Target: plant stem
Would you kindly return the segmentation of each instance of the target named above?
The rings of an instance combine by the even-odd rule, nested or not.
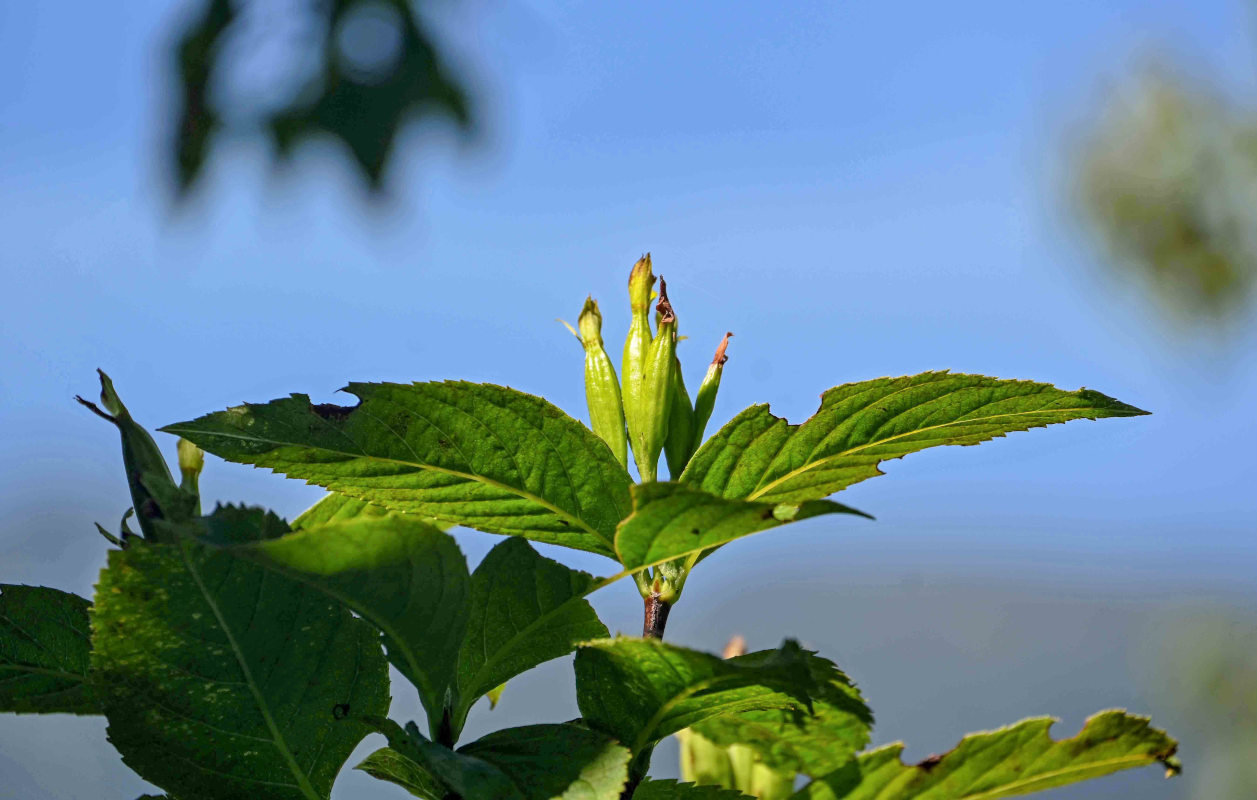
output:
[[[670,603],[662,599],[659,594],[654,592],[644,597],[644,607],[643,638],[649,638],[662,639],[671,607]]]

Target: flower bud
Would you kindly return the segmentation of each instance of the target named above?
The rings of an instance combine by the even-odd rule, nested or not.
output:
[[[724,365],[727,360],[726,350],[732,333],[727,332],[717,348],[715,355],[699,388],[695,399],[694,410],[692,449],[691,454],[701,446],[705,429],[713,410],[721,379]]]
[[[578,321],[581,340],[585,350],[585,389],[592,430],[608,445],[619,462],[627,468],[627,439],[620,387],[614,368],[604,348],[601,333],[602,318],[596,301],[589,297],[585,302]]]
[[[643,399],[639,407],[638,430],[635,434],[630,426],[630,435],[640,477],[643,482],[656,480],[658,459],[666,438],[675,382],[676,350],[676,318],[666,293],[666,284],[661,277],[658,310],[660,317],[659,328],[649,348],[643,378]]]
[[[694,410],[685,386],[680,366],[679,358],[674,358],[674,377],[665,448],[665,453],[671,480],[679,479],[693,452],[694,428]]]
[[[198,517],[200,513],[199,502],[199,476],[204,466],[204,452],[195,444],[181,437],[177,444],[177,450],[178,462],[182,477],[181,487],[184,491],[197,498],[194,512]]]
[[[630,442],[640,472],[645,461],[638,442],[643,433],[643,408],[645,401],[645,369],[652,341],[649,317],[650,299],[655,279],[651,270],[651,257],[647,253],[634,266],[629,277],[629,290],[631,313],[629,330],[625,341],[621,366],[622,403]]]
[[[154,523],[183,509],[163,509],[161,499],[177,496],[178,492],[167,464],[152,436],[132,418],[116,392],[110,379],[102,370],[97,370],[101,385],[101,402],[104,412],[96,404],[76,396],[79,403],[113,424],[121,435],[124,467],[127,475],[134,509],[144,538],[155,541],[165,541],[171,538]]]

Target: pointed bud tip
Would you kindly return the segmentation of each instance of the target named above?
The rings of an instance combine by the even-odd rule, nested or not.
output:
[[[722,657],[727,659],[747,654],[747,644],[745,639],[741,634],[736,634],[730,639],[723,650]]]
[[[587,344],[601,343],[601,335],[602,317],[597,302],[589,295],[583,306],[578,319],[581,341]]]
[[[650,254],[646,253],[634,265],[631,271],[629,279],[629,293],[631,306],[634,310],[641,311],[648,308],[650,301],[655,278],[653,274]]]

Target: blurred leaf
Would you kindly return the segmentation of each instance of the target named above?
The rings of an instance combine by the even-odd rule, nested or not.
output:
[[[102,710],[88,678],[91,650],[88,609],[90,602],[76,595],[45,587],[0,584],[0,712],[39,713],[99,714]]]
[[[226,117],[263,125],[272,133],[279,157],[288,157],[303,140],[327,135],[344,144],[372,189],[379,189],[399,132],[408,119],[446,118],[464,134],[472,130],[472,115],[464,83],[450,70],[439,46],[408,0],[306,0],[286,6],[287,13],[302,17],[294,27],[303,32],[298,52],[289,56],[293,61],[318,63],[319,67],[306,86],[277,108],[233,108],[229,116],[219,104],[238,100],[220,97],[213,91],[215,76],[233,51],[224,45],[233,40],[256,47],[263,35],[241,36],[244,14],[229,0],[207,0],[203,13],[189,24],[180,37],[175,53],[181,91],[174,150],[179,190],[187,191],[202,173],[214,139],[226,129]],[[354,34],[367,40],[353,42]]]
[[[450,381],[411,384],[353,383],[346,390],[362,399],[356,407],[314,405],[301,394],[259,405],[244,405],[164,428],[227,460],[263,466],[396,511],[436,518],[493,533],[518,536],[611,556],[615,525],[628,513],[630,477],[596,435],[544,399],[501,386]]]
[[[680,479],[719,496],[779,503],[797,503],[822,498],[858,482],[881,474],[879,463],[934,446],[977,444],[1009,433],[1077,419],[1136,416],[1148,413],[1092,390],[1064,391],[1047,384],[941,372],[844,384],[824,392],[818,412],[799,426],[771,414],[767,405],[755,405],[742,412],[711,437],[693,457]]]
[[[1148,73],[1125,90],[1106,96],[1103,112],[1096,120],[1079,157],[1081,203],[1113,258],[1110,264],[1135,275],[1153,290],[1161,305],[1182,319],[1215,324],[1250,305],[1257,282],[1257,125],[1214,97],[1204,86],[1192,86],[1159,73]]]
[[[93,613],[93,666],[109,722],[108,736],[130,768],[183,800],[256,800],[261,785],[269,799],[325,800],[344,761],[370,729],[355,716],[385,714],[389,703],[387,668],[375,630],[315,590],[215,549],[184,540],[170,545],[135,542],[127,550],[112,551],[101,577]]]
[[[809,707],[816,687],[807,666],[807,654],[789,639],[777,650],[757,652],[731,660],[649,639],[621,637],[587,643],[578,650],[575,661],[578,702],[584,721],[624,742],[636,756],[663,737],[712,717],[752,709]]]
[[[905,800],[928,797],[932,800],[993,800],[1057,787],[1135,767],[1161,763],[1171,775],[1179,770],[1174,754],[1178,745],[1168,735],[1150,726],[1147,718],[1110,710],[1091,717],[1076,737],[1054,742],[1048,734],[1053,718],[1033,718],[993,732],[969,734],[951,751],[941,756],[933,756],[913,767],[901,762],[902,744],[892,744],[861,755],[858,760],[828,776],[815,780],[794,796],[800,800]]]

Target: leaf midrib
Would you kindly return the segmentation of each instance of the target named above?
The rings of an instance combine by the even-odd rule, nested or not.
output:
[[[233,654],[245,678],[245,683],[253,696],[257,707],[271,735],[273,744],[283,759],[296,780],[298,789],[310,800],[324,800],[310,783],[308,777],[297,763],[274,719],[231,628],[204,583],[199,572],[188,554],[188,546],[186,542],[180,544],[179,550],[181,558],[202,596],[224,633]]]
[[[908,436],[961,424],[989,421],[1002,418],[1061,411],[1065,412],[1089,410],[1094,411],[1102,410],[1086,406],[1010,412],[987,416],[970,418],[914,429],[904,433],[865,443],[807,463],[747,495],[745,499],[754,500],[763,496],[778,486],[814,468],[834,460],[849,456],[861,450],[895,441]]]
[[[361,458],[388,463],[400,464],[414,468],[436,472],[495,487],[511,493],[542,506],[563,519],[573,523],[613,548],[613,541],[608,541],[602,532],[590,526],[586,521],[534,494],[484,476],[407,460],[347,451],[323,446],[314,447],[294,442],[287,442],[254,436],[215,431],[194,430],[190,432],[206,436],[218,436],[250,442],[257,442],[282,447],[302,447],[354,458]],[[182,430],[177,426],[161,429],[174,434],[182,435]]]

